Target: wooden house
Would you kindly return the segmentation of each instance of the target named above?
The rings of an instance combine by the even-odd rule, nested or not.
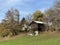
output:
[[[33,21],[30,23],[31,29],[31,30],[40,32],[41,31],[45,31],[45,27],[46,23],[45,22],[37,21]]]

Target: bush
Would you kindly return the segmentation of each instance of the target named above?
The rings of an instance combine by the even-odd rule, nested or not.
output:
[[[10,30],[8,29],[3,29],[5,30],[0,30],[0,33],[1,37],[5,37],[9,35],[10,34]]]

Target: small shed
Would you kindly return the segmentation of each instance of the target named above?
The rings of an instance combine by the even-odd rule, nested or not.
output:
[[[41,21],[32,21],[30,24],[32,30],[35,31],[39,31],[37,32],[44,31],[45,31],[45,27],[46,23]]]

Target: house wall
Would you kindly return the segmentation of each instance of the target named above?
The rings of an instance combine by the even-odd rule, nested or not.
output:
[[[45,25],[43,24],[39,24],[41,23],[37,24],[39,23],[33,23],[30,25],[32,30],[35,31],[39,31],[40,32],[45,31]]]
[[[33,31],[38,30],[38,25],[36,23],[32,23],[31,26],[32,30],[35,30]]]
[[[43,24],[38,24],[38,31],[45,31],[45,25]]]

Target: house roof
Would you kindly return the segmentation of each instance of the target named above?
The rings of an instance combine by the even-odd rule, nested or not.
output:
[[[42,24],[46,23],[45,22],[39,21],[34,21],[34,22]]]
[[[46,24],[46,22],[38,21],[32,21],[30,24],[34,23],[32,22],[39,24]]]

